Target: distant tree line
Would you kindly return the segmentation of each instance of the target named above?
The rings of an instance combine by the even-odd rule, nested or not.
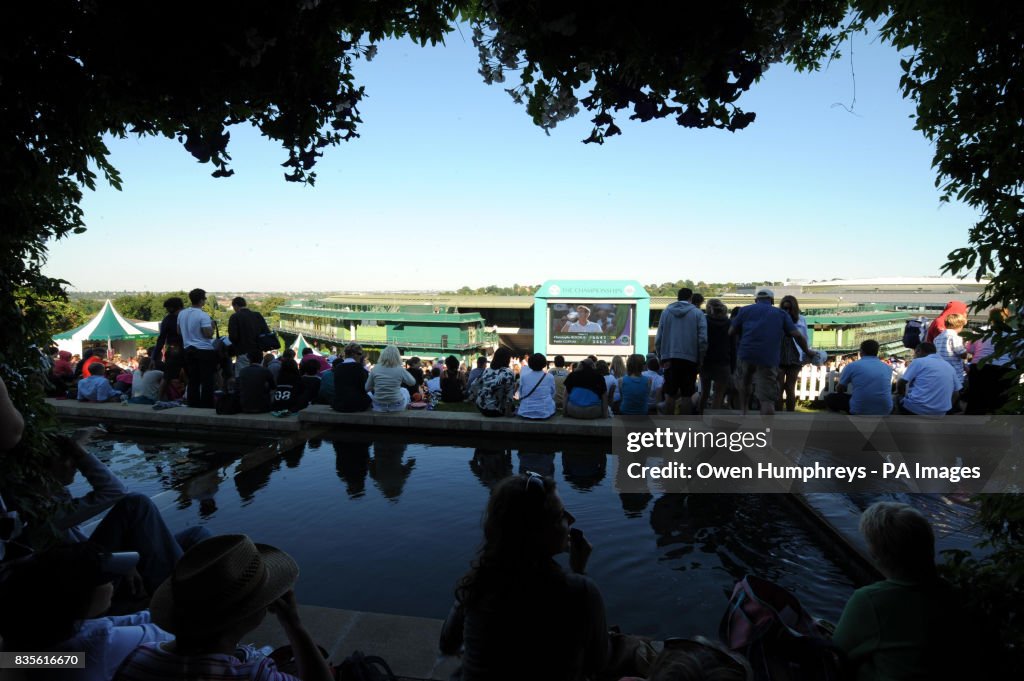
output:
[[[675,297],[679,289],[688,288],[701,293],[706,297],[718,296],[734,292],[739,288],[751,288],[759,286],[773,286],[778,287],[784,284],[780,281],[771,281],[710,283],[686,279],[673,282],[666,282],[659,284],[652,283],[644,286],[648,294],[653,297]],[[475,288],[464,286],[455,291],[441,291],[441,295],[534,295],[540,287],[539,285],[526,285],[498,286],[493,284],[487,286]]]
[[[37,304],[44,306],[47,312],[47,320],[50,336],[83,325],[101,309],[106,299],[110,299],[119,313],[128,320],[141,321],[161,321],[166,314],[163,305],[167,299],[176,296],[182,298],[186,307],[189,306],[188,293],[183,291],[168,292],[143,292],[123,293],[105,292],[71,295],[66,301],[55,298],[47,300],[37,300]],[[258,300],[247,300],[248,307],[262,314],[273,329],[278,325],[279,315],[273,311],[287,302],[285,297],[272,295]],[[204,308],[217,324],[222,335],[226,335],[228,320],[233,311],[228,300],[222,305],[214,296],[210,296]],[[141,342],[142,348],[155,344],[155,339]]]

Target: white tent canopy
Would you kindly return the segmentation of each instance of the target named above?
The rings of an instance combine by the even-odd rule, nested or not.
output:
[[[312,345],[307,342],[301,333],[300,333],[290,347],[291,349],[295,351],[297,358],[301,358],[303,349],[307,347],[311,348],[314,355],[321,355],[322,353],[318,352]]]
[[[158,332],[141,327],[125,319],[108,298],[99,312],[84,325],[53,336],[54,343],[62,350],[67,350],[73,354],[82,354],[83,343],[105,341],[109,351],[115,351],[125,356],[134,354],[135,341],[156,336]]]

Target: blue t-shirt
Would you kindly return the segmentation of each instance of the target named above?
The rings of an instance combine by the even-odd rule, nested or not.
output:
[[[621,379],[622,382],[620,392],[621,397],[619,413],[625,415],[646,415],[648,411],[648,390],[649,380],[643,376],[626,376]]]
[[[839,381],[840,385],[848,386],[852,384],[852,391],[850,403],[850,413],[854,415],[889,415],[892,411],[892,368],[875,356],[864,356],[859,360],[848,365],[843,369]]]
[[[737,354],[738,360],[761,366],[779,367],[782,339],[797,328],[789,314],[771,304],[764,302],[742,307],[732,322],[732,328],[741,334]]]
[[[941,415],[946,413],[952,408],[952,395],[957,386],[955,370],[944,360],[935,353],[914,359],[902,376],[902,380],[907,381],[906,395],[902,404],[907,410],[919,415]]]

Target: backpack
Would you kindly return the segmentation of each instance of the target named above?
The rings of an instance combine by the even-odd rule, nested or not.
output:
[[[917,319],[911,319],[906,322],[903,333],[902,343],[905,348],[914,349],[921,343],[924,337],[926,329],[926,324],[923,320]]]
[[[339,681],[397,681],[397,678],[385,660],[378,656],[368,656],[357,650],[350,655],[338,666],[336,676]]]
[[[222,392],[224,391],[215,391],[214,400],[215,412],[219,415],[233,415],[241,412],[240,396],[238,392],[232,391]]]
[[[825,637],[822,627],[811,617],[792,593],[770,581],[748,575],[736,584],[719,628],[719,637],[730,649],[745,655],[753,668],[755,681],[837,681],[843,678],[843,653]]]

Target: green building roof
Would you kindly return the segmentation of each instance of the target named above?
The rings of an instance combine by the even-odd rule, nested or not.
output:
[[[277,314],[297,314],[331,319],[359,321],[366,320],[396,322],[409,322],[447,324],[465,324],[482,323],[485,319],[478,313],[444,313],[432,314],[428,312],[378,312],[350,311],[326,308],[294,306],[296,307],[281,307],[274,309]]]

